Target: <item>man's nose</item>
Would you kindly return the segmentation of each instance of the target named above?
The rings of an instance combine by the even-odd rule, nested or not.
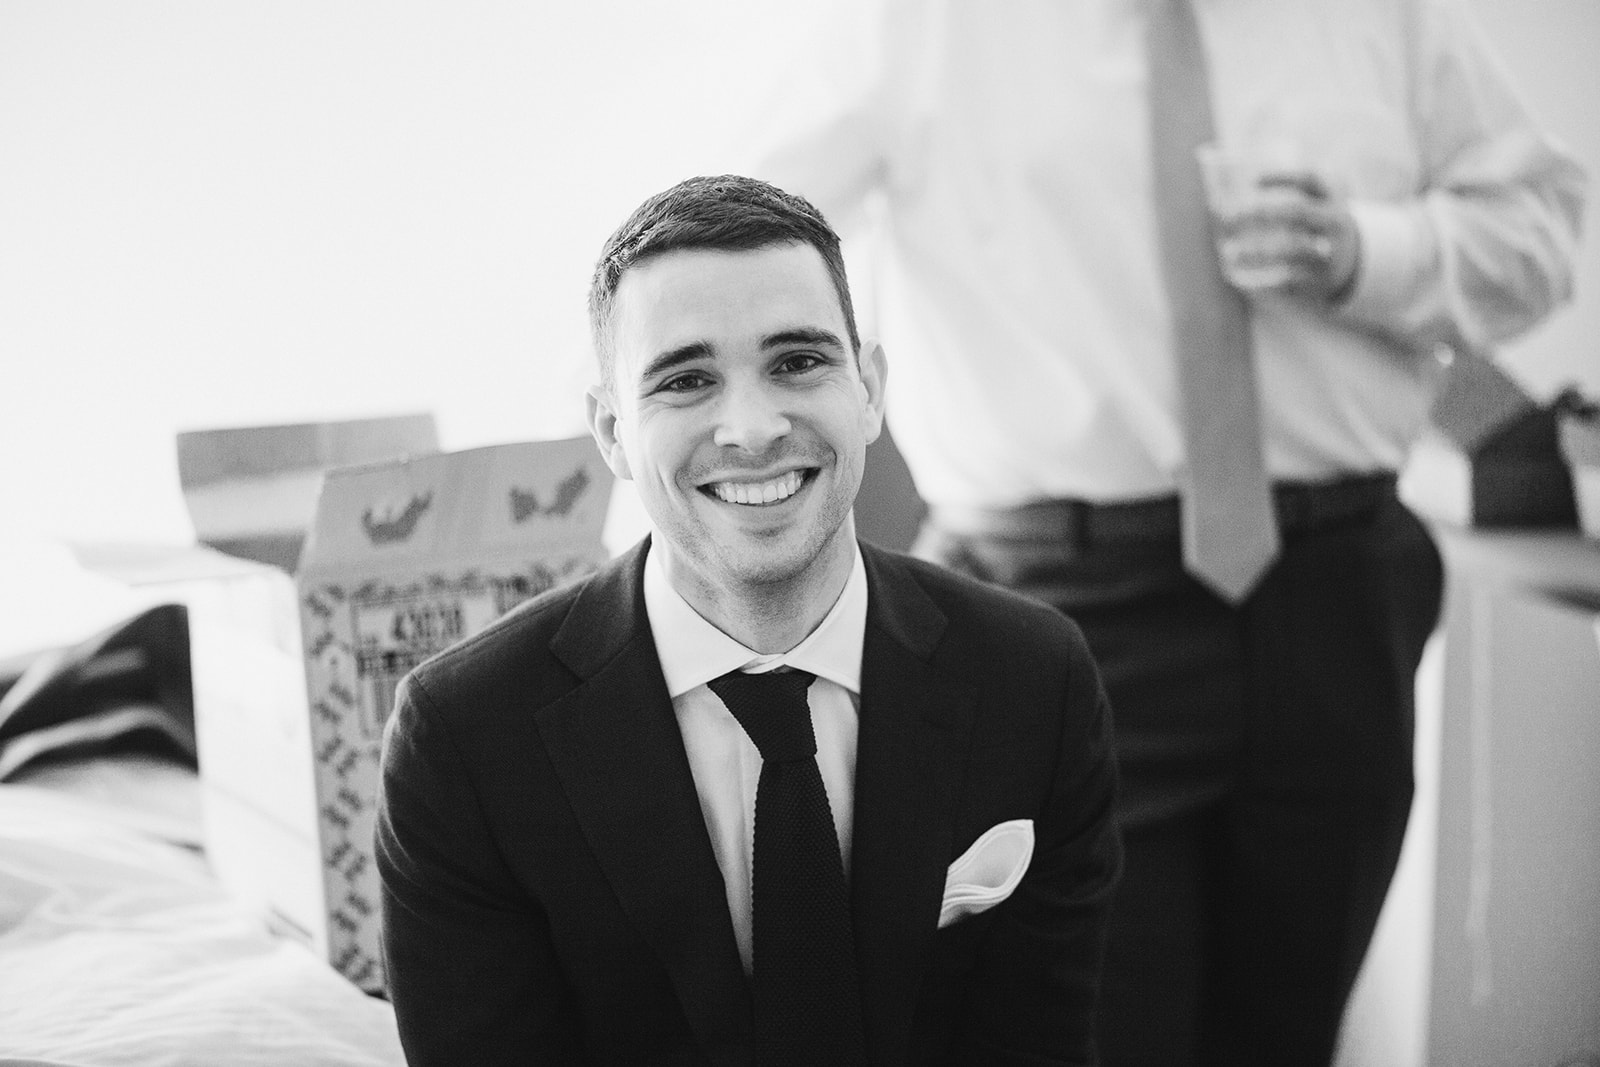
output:
[[[780,396],[765,383],[743,383],[731,382],[724,390],[718,410],[714,442],[719,446],[732,447],[758,454],[766,451],[773,443],[789,433],[790,423]]]

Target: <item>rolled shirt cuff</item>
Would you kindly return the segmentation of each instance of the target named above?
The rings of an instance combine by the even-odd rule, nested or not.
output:
[[[1427,214],[1419,201],[1399,204],[1374,201],[1353,201],[1349,206],[1361,243],[1355,281],[1337,308],[1338,315],[1378,329],[1393,330],[1407,322],[1428,274],[1437,269],[1435,244]]]

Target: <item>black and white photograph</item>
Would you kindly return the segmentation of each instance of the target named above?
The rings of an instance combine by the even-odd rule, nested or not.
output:
[[[1600,149],[1600,7],[1591,0],[277,0],[0,0],[0,1067],[459,1067],[668,1064],[725,1067],[1600,1067],[1600,243],[1592,235]]]

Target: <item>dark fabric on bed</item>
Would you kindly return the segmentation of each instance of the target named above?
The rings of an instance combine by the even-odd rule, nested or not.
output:
[[[155,606],[69,647],[42,654],[31,662],[0,699],[0,769],[18,761],[5,757],[31,735],[37,740],[48,731],[48,743],[38,753],[88,746],[100,751],[122,747],[171,752],[195,766],[196,751],[187,612],[181,604]],[[115,714],[128,709],[140,709],[137,715]],[[104,723],[117,723],[108,738]],[[80,731],[63,728],[75,723],[83,725]]]

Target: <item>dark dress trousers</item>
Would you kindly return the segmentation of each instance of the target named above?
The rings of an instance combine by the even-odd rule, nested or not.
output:
[[[1224,603],[1184,571],[1174,499],[1169,522],[1133,523],[1093,508],[1069,529],[1047,535],[928,533],[917,549],[971,575],[1023,591],[1071,616],[1087,636],[1115,709],[1125,868],[1113,907],[1102,991],[1101,1046],[1107,1064],[1170,1067],[1326,1067],[1334,1058],[1340,1023],[1397,863],[1411,801],[1414,675],[1440,606],[1442,562],[1427,530],[1394,495],[1392,477],[1366,475],[1320,484],[1278,487],[1282,552],[1257,589],[1240,606]]]
[[[411,1064],[750,1064],[752,1001],[702,811],[646,617],[641,581],[647,541],[583,581],[539,597],[416,670],[402,687],[385,742],[376,855],[383,882],[384,947],[401,1036]],[[871,1063],[1093,1064],[1092,1022],[1107,910],[1122,853],[1112,814],[1116,777],[1107,701],[1079,630],[1061,614],[1015,595],[863,543],[869,590],[860,705],[850,897]],[[946,869],[990,826],[1020,817],[1034,820],[1037,846],[1025,879],[1003,904],[938,929]]]

